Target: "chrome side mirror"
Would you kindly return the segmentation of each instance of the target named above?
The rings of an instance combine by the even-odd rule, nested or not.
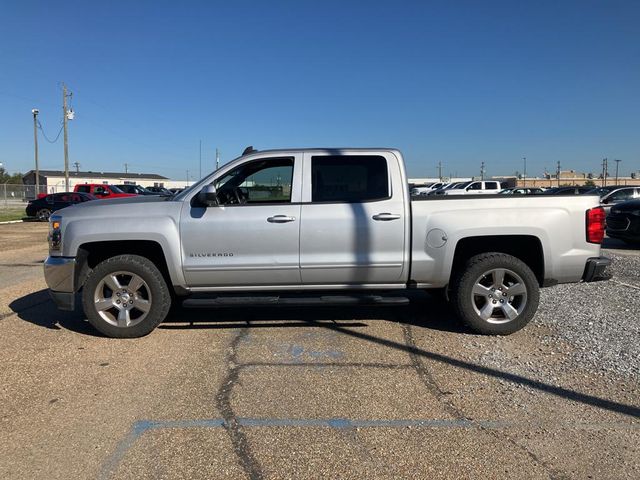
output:
[[[216,187],[211,184],[209,185],[205,185],[202,189],[198,194],[198,199],[200,203],[208,207],[215,206],[219,204],[218,200]]]

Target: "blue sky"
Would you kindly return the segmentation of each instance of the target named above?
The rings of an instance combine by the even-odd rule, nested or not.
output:
[[[560,160],[564,168],[598,172],[602,157],[622,159],[621,174],[640,168],[640,2],[599,1],[499,2],[486,1],[398,2],[301,1],[219,2],[33,2],[25,0],[3,4],[0,16],[0,161],[11,171],[33,169],[32,107],[39,107],[45,134],[55,137],[61,122],[61,81],[66,82],[74,94],[72,104],[77,116],[69,125],[70,162],[79,161],[83,170],[122,171],[127,162],[131,171],[160,173],[183,180],[187,169],[198,178],[200,139],[203,146],[203,173],[212,169],[215,147],[220,149],[223,163],[237,156],[247,144],[259,149],[298,146],[392,146],[403,150],[411,176],[434,176],[440,160],[445,174],[478,175],[482,160],[491,176],[522,171],[522,157],[527,156],[528,173],[540,175]],[[41,138],[41,168],[63,168],[62,142],[48,144]]]

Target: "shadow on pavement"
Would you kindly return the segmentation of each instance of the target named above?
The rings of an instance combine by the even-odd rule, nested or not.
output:
[[[91,336],[103,336],[86,321],[80,308],[76,308],[76,311],[72,312],[58,310],[49,295],[47,290],[45,289],[24,296],[17,299],[9,304],[10,309],[21,319],[38,326],[54,330],[66,329],[78,333]],[[79,305],[79,298],[76,298],[76,305]]]
[[[233,329],[238,328],[260,328],[315,327],[329,329],[365,341],[404,351],[417,357],[424,358],[483,375],[509,381],[569,400],[634,417],[640,419],[640,408],[543,382],[426,350],[413,345],[378,337],[357,329],[351,329],[347,327],[367,327],[367,324],[355,320],[386,320],[409,325],[458,333],[466,333],[445,303],[426,295],[413,301],[409,307],[345,308],[326,307],[322,308],[266,308],[262,307],[222,308],[202,310],[176,309],[160,328],[170,329],[201,328]],[[54,329],[64,328],[84,335],[101,336],[84,318],[77,308],[76,312],[58,312],[45,289],[14,300],[9,306],[20,319],[45,328]],[[254,321],[273,321],[266,324],[250,323]],[[189,325],[176,325],[175,322],[189,322]],[[343,323],[345,319],[353,322]],[[342,320],[338,324],[333,320]]]

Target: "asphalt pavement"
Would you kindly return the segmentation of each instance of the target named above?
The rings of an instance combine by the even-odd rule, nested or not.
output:
[[[0,429],[0,478],[96,478],[100,479],[189,478],[275,479],[288,478],[640,478],[640,384],[636,370],[599,369],[592,361],[579,362],[580,345],[562,329],[579,328],[577,321],[567,326],[562,317],[582,315],[596,292],[606,292],[595,300],[619,309],[630,301],[614,282],[604,287],[570,285],[544,290],[540,313],[526,329],[508,337],[477,336],[460,326],[444,302],[420,293],[408,308],[222,308],[199,311],[178,309],[155,331],[142,339],[118,340],[101,337],[85,320],[82,312],[58,312],[46,294],[41,262],[46,255],[46,224],[0,225]],[[638,258],[638,252],[615,244],[614,255]],[[638,287],[631,271],[624,276],[625,289]],[[637,327],[637,310],[622,320]]]

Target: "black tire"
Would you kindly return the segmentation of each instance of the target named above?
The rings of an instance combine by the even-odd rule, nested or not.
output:
[[[461,271],[454,273],[450,294],[452,307],[461,320],[477,333],[493,335],[508,335],[521,329],[529,323],[537,310],[539,302],[539,284],[533,271],[522,261],[510,255],[494,252],[489,252],[472,257]],[[505,272],[502,280],[498,281],[501,271]]]
[[[39,209],[36,214],[36,216],[39,221],[48,221],[51,214],[52,213],[50,209],[44,208],[43,209]]]
[[[83,288],[82,299],[84,311],[90,323],[99,331],[108,337],[117,338],[134,338],[144,336],[150,333],[165,319],[171,306],[171,294],[164,277],[152,261],[142,256],[125,254],[112,257],[98,264],[89,275]],[[130,315],[141,314],[136,318],[131,318],[131,325],[117,325],[112,322],[120,323],[118,315],[122,309],[121,299],[125,299],[125,291],[136,276],[145,283],[131,294]],[[116,300],[117,291],[111,289],[105,279],[113,276],[118,279],[116,284],[122,286],[122,296]],[[100,311],[97,306],[100,299],[104,302],[111,301],[114,306]],[[131,307],[138,300],[145,303],[146,312],[138,311],[135,306]],[[111,292],[110,296],[103,298],[104,292]],[[129,300],[129,293],[126,293],[126,299]]]

